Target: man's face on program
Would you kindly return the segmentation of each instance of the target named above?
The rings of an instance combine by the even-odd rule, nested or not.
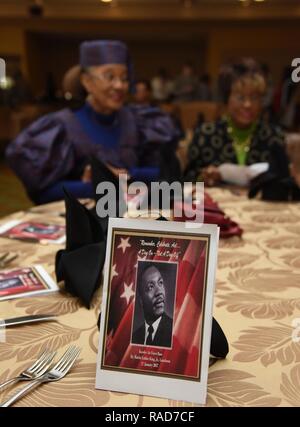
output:
[[[144,273],[142,277],[141,296],[144,313],[145,317],[148,322],[154,322],[158,318],[164,313],[165,303],[165,289],[163,279],[158,269],[154,266],[148,268]]]

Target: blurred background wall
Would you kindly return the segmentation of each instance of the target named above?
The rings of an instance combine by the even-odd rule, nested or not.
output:
[[[5,164],[3,155],[6,146],[22,129],[43,114],[70,105],[62,90],[63,75],[78,61],[78,47],[80,42],[87,39],[121,39],[129,45],[135,66],[136,78],[149,80],[155,76],[159,68],[164,67],[169,72],[171,79],[176,79],[185,61],[191,61],[195,67],[195,72],[198,78],[207,72],[214,87],[220,66],[225,61],[242,56],[252,56],[257,60],[268,65],[270,72],[269,81],[274,91],[279,87],[283,69],[291,64],[292,59],[300,56],[300,0],[112,0],[108,3],[100,0],[0,0],[0,57],[5,59],[7,67],[7,80],[0,83],[0,216],[19,209],[26,209],[31,203],[26,197],[21,184]],[[194,102],[177,105],[162,105],[164,109],[180,118],[184,130],[192,129],[198,119],[213,120],[221,111],[217,98],[204,102]],[[293,128],[300,131],[300,95]],[[187,150],[183,147],[183,157]]]
[[[279,80],[283,67],[290,64],[292,58],[300,56],[300,2],[296,0],[266,0],[262,2],[230,0],[184,0],[113,0],[108,5],[98,0],[11,0],[0,0],[0,55],[8,60],[8,67],[14,67],[18,63],[35,95],[42,91],[48,76],[51,72],[56,85],[60,85],[63,74],[70,67],[77,62],[78,45],[82,40],[94,38],[107,38],[122,39],[130,45],[137,75],[144,78],[150,78],[157,70],[159,66],[165,66],[174,76],[178,73],[184,61],[193,60],[198,74],[209,72],[213,78],[217,75],[220,64],[230,58],[248,54],[269,65],[275,82]],[[35,3],[41,6],[41,15],[33,16],[29,7]]]

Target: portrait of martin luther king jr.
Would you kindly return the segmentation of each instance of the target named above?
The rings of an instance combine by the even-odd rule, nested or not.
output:
[[[139,308],[136,307],[132,338],[132,344],[146,345],[160,347],[171,347],[172,339],[173,319],[169,312],[173,313],[174,303],[176,272],[177,264],[171,263],[144,261],[146,262],[139,262],[137,286],[136,289],[136,305],[139,304]],[[172,292],[167,292],[168,288],[172,282]],[[136,315],[138,311],[139,315]]]

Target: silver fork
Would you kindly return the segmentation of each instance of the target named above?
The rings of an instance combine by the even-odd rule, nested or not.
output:
[[[12,385],[20,381],[28,381],[36,379],[43,375],[49,368],[55,356],[56,352],[51,352],[46,349],[45,350],[32,365],[19,374],[18,376],[8,380],[0,384],[0,391],[9,385]]]
[[[40,385],[47,382],[52,382],[57,381],[63,378],[69,371],[75,362],[81,351],[78,347],[74,346],[70,346],[64,354],[59,360],[54,367],[53,367],[41,377],[31,382],[20,390],[15,394],[7,400],[0,405],[0,407],[7,407],[11,405],[18,400],[24,396],[31,390],[36,388]]]

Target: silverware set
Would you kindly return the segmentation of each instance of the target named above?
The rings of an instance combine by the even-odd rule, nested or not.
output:
[[[30,383],[22,388],[0,405],[0,407],[8,407],[27,394],[32,390],[33,390],[44,383],[57,381],[66,376],[74,364],[80,353],[80,348],[76,346],[70,346],[67,350],[54,366],[52,363],[56,353],[46,349],[33,364],[18,375],[18,376],[0,384],[0,391],[6,387],[17,383],[21,381],[26,381]]]

